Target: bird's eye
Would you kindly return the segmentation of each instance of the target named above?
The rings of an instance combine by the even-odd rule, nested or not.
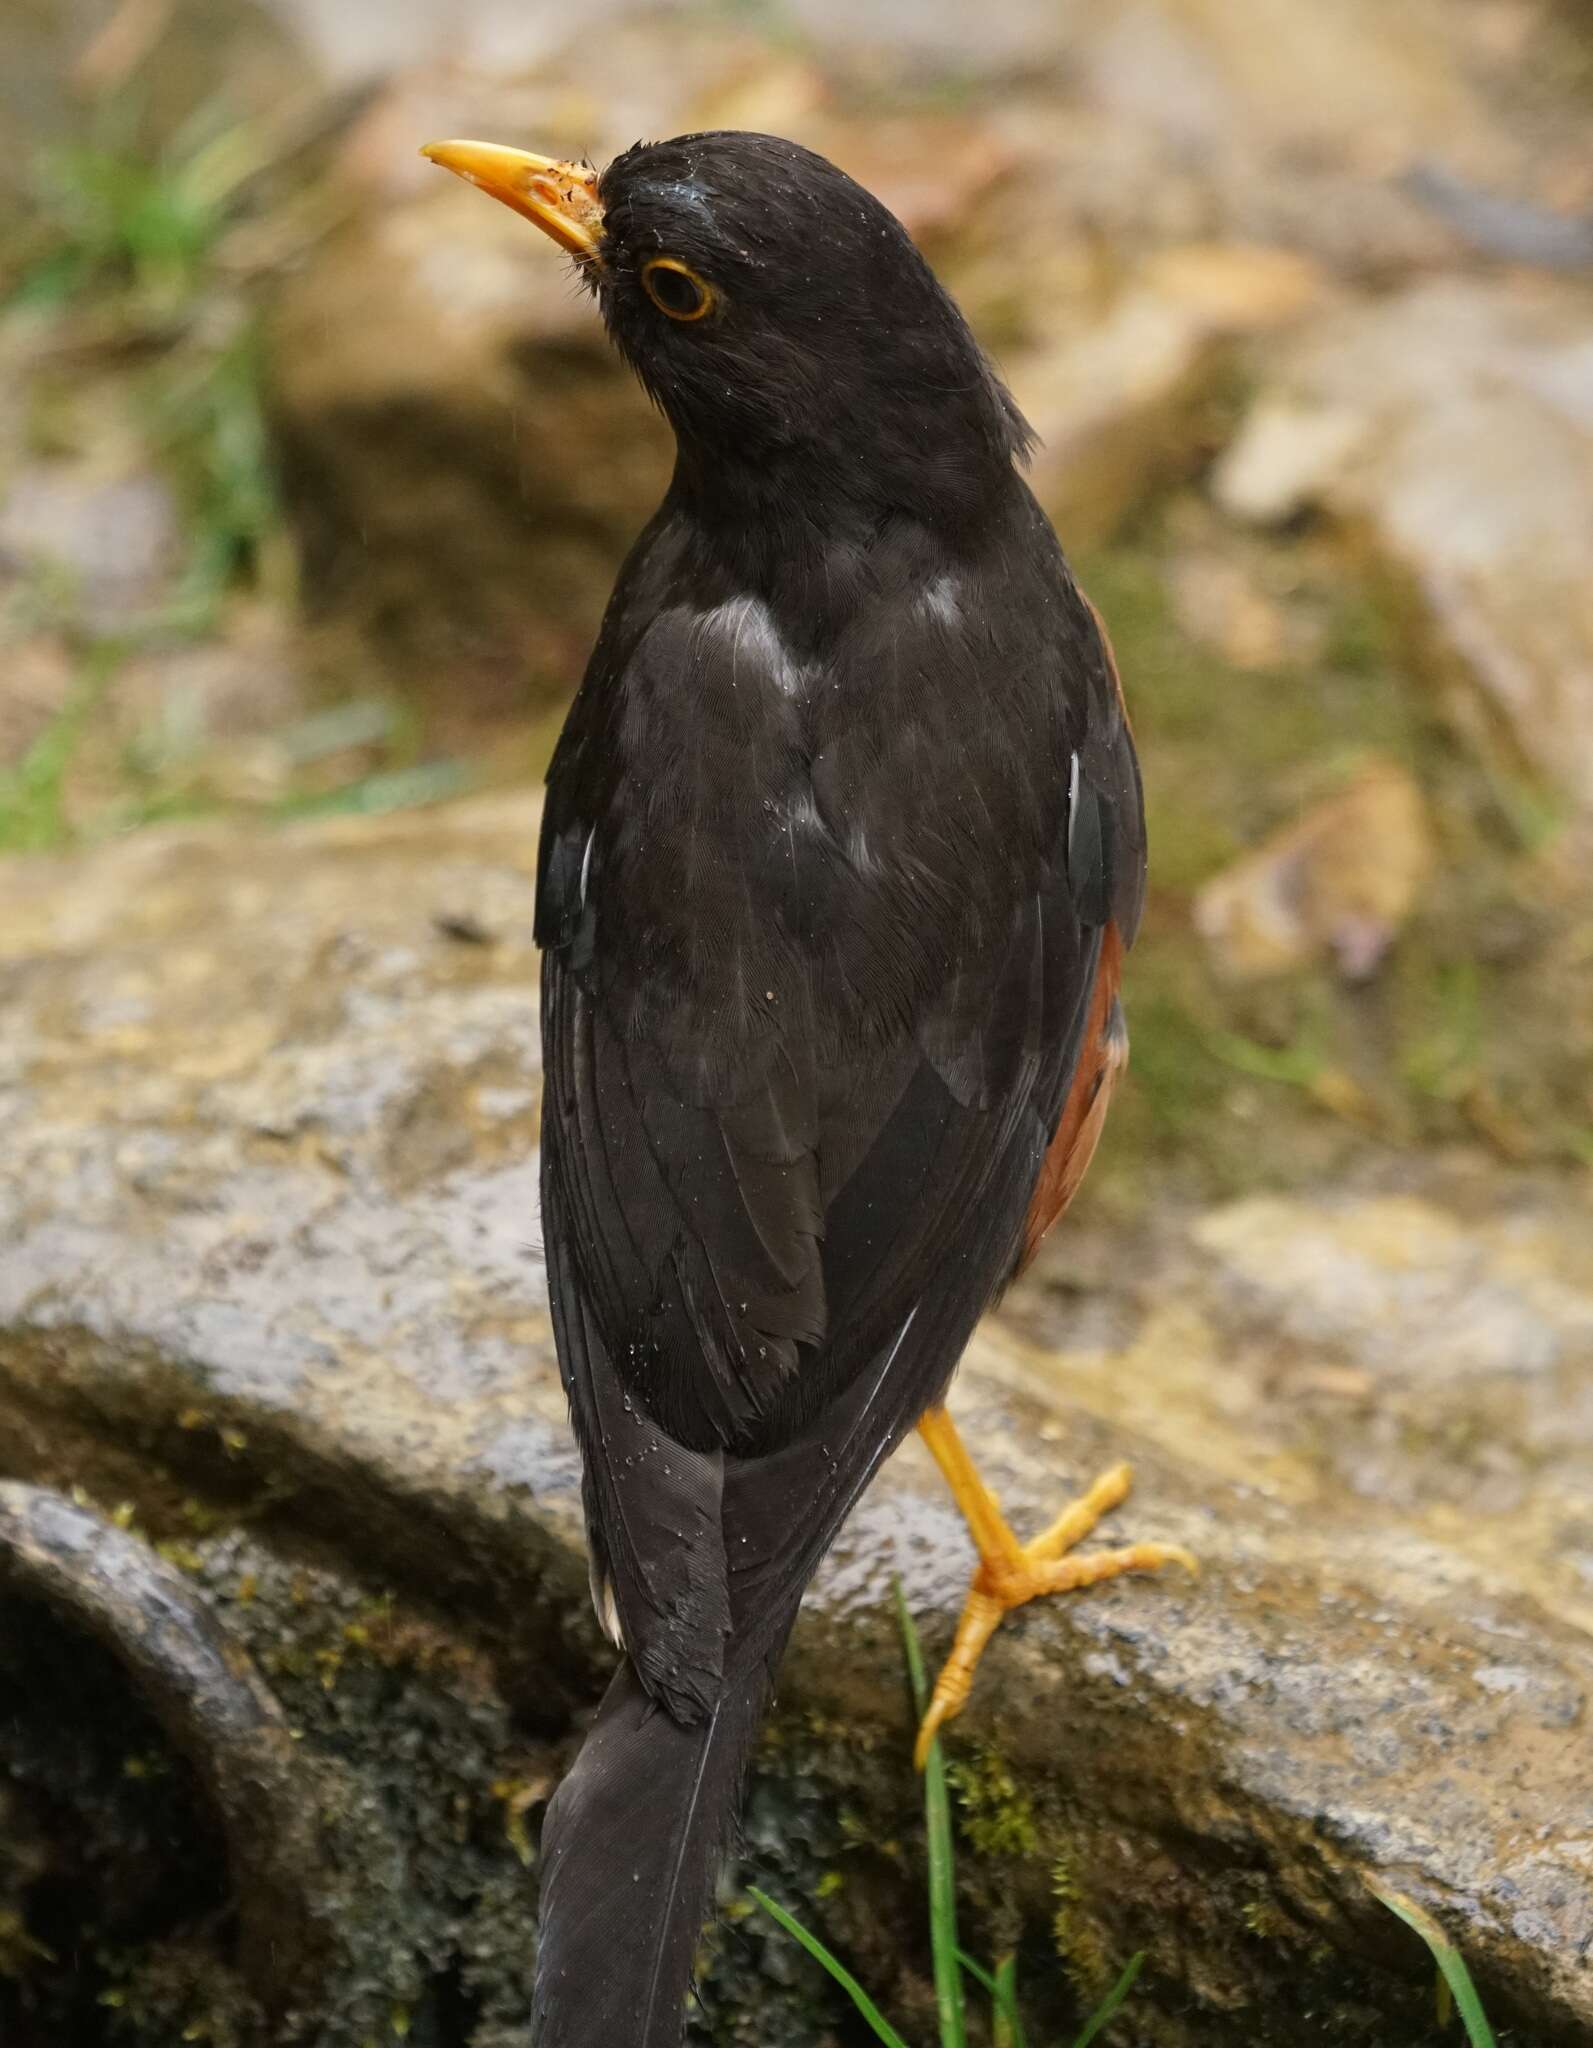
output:
[[[683,263],[673,258],[658,258],[646,263],[642,273],[643,287],[655,305],[674,321],[687,322],[702,319],[711,309],[716,299],[712,289]]]

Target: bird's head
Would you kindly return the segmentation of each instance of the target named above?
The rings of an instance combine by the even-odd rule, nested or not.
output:
[[[966,517],[982,494],[1009,475],[1028,433],[952,302],[890,210],[834,165],[797,144],[770,136],[723,130],[634,146],[602,170],[474,141],[430,144],[424,154],[523,214],[575,258],[617,346],[676,430],[683,471],[720,490],[755,474],[783,489],[813,484],[842,502],[873,498]]]

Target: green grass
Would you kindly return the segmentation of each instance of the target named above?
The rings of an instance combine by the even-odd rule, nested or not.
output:
[[[1441,2027],[1448,2024],[1451,2004],[1462,2020],[1470,2048],[1496,2048],[1496,2040],[1462,1956],[1430,1914],[1401,1893],[1374,1883],[1370,1888],[1379,1901],[1417,1933],[1426,1944],[1438,1968],[1440,1985],[1439,2016]]]
[[[938,1739],[931,1744],[923,1779],[928,1853],[928,1907],[936,2001],[939,2048],[968,2048],[967,1998],[970,1983],[990,2001],[995,2048],[1030,2048],[1017,2000],[1016,1960],[1008,1955],[990,1970],[967,1954],[959,1944],[956,1914],[956,1872],[950,1797],[942,1748]],[[749,1888],[754,1901],[819,1963],[846,1994],[873,2033],[888,2048],[910,2047],[847,1968],[784,1908],[758,1888]],[[895,1597],[915,1713],[920,1719],[928,1706],[929,1688],[920,1642],[898,1582]],[[1073,2048],[1087,2048],[1101,2035],[1130,1993],[1146,1958],[1137,1954],[1073,2041]]]
[[[53,311],[109,291],[128,293],[149,323],[181,321],[209,284],[217,244],[235,212],[242,188],[269,160],[257,128],[230,120],[220,103],[201,110],[164,146],[152,152],[139,144],[129,103],[98,109],[89,138],[44,151],[34,165],[33,182],[39,207],[39,237],[7,302],[9,308]]]
[[[817,1961],[848,1996],[877,2038],[889,2048],[908,2048],[903,2038],[889,2023],[862,1987],[830,1951],[776,1901],[756,1887],[749,1887],[750,1895],[767,1914]]]
[[[234,228],[256,234],[281,137],[233,119],[217,100],[158,148],[141,139],[139,110],[128,101],[93,108],[83,138],[39,155],[31,168],[37,207],[9,289],[0,288],[0,318],[29,328],[30,433],[37,453],[56,457],[102,431],[98,407],[107,391],[125,414],[130,445],[170,480],[182,509],[182,552],[172,576],[148,607],[106,638],[84,613],[71,580],[41,563],[12,594],[0,623],[0,644],[46,632],[71,651],[77,673],[63,704],[19,761],[0,764],[0,854],[48,851],[159,822],[225,812],[240,802],[269,818],[380,813],[454,796],[475,779],[458,759],[427,759],[419,713],[390,699],[353,698],[271,735],[283,765],[279,790],[229,796],[224,755],[174,696],[139,731],[121,737],[108,700],[123,662],[228,633],[233,599],[246,596],[287,614],[297,594],[293,544],[279,495],[268,423],[261,330]]]
[[[177,484],[187,507],[188,565],[173,599],[148,626],[168,635],[198,635],[211,629],[224,596],[238,584],[261,583],[284,573],[281,512],[269,447],[258,324],[225,261],[224,240],[247,200],[250,180],[269,163],[270,147],[257,128],[230,121],[220,104],[204,110],[165,146],[153,152],[140,144],[123,109],[101,109],[91,139],[42,153],[31,169],[38,205],[29,249],[0,312],[57,329],[93,363],[122,358],[127,391],[152,455]]]
[[[69,838],[65,812],[65,779],[84,733],[123,659],[123,649],[103,642],[82,660],[68,699],[13,769],[0,766],[0,854],[50,851]]]
[[[967,2048],[969,1985],[989,2000],[993,2048],[1031,2048],[1018,2002],[1015,1958],[1007,1955],[990,1968],[971,1957],[959,1944],[956,1915],[956,1869],[946,1768],[938,1738],[931,1746],[924,1778],[928,1873],[928,1910],[937,2008],[938,2048]],[[1497,2048],[1496,2040],[1462,1956],[1431,1915],[1402,1894],[1373,1883],[1373,1896],[1422,1937],[1439,1971],[1438,2021],[1442,2032],[1458,2014],[1469,2048]],[[846,1966],[784,1907],[759,1888],[748,1887],[754,1902],[828,1973],[884,2048],[913,2048]],[[1072,2041],[1071,2048],[1090,2048],[1106,2031],[1131,1994],[1147,1957],[1136,1953]],[[916,1721],[928,1708],[929,1690],[920,1642],[898,1581],[894,1593]]]
[[[963,1978],[956,1920],[955,1865],[949,1792],[942,1746],[937,1738],[931,1745],[924,1774],[926,1822],[929,1858],[929,1908],[937,2005],[942,2048],[965,2048],[966,2036],[963,2006]],[[921,1719],[928,1709],[930,1693],[921,1646],[898,1580],[892,1586],[903,1639],[915,1715]]]

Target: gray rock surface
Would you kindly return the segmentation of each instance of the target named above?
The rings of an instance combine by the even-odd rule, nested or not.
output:
[[[1593,2025],[1593,1788],[1586,1766],[1593,1651],[1593,1251],[1585,1184],[1514,1181],[1466,1156],[1317,1191],[1069,1228],[974,1345],[954,1399],[1019,1526],[1033,1526],[1099,1465],[1127,1454],[1140,1474],[1121,1532],[1187,1542],[1206,1562],[1200,1583],[1132,1581],[1022,1617],[999,1636],[954,1744],[964,1763],[966,1916],[978,1943],[1023,1941],[1026,1981],[1054,2015],[1137,1945],[1150,1949],[1137,2038],[1162,2045],[1421,2041],[1426,1964],[1365,1890],[1373,1876],[1424,1899],[1463,1943],[1497,2017],[1543,2048],[1583,2041]],[[534,1722],[562,1729],[604,1665],[585,1607],[573,1455],[561,1412],[535,1234],[537,1070],[530,884],[535,806],[518,795],[388,820],[297,827],[271,839],[164,830],[77,860],[14,862],[0,874],[0,1473],[130,1501],[154,1528],[180,1499],[204,1506],[203,1585],[231,1561],[230,1611],[270,1678],[275,1617],[236,1592],[237,1549],[313,1547],[325,1568],[443,1613],[466,1662],[486,1652]],[[793,1651],[750,1812],[749,1856],[780,1855],[796,1896],[909,2026],[924,1997],[911,1872],[918,1842],[889,1579],[899,1572],[933,1650],[945,1642],[969,1563],[960,1524],[915,1445],[888,1468],[819,1577]],[[813,2019],[772,2022],[744,1930],[727,1939],[713,2039],[819,2040]],[[358,1709],[370,1755],[411,1697],[391,1678]],[[513,1918],[470,1923],[476,1976],[512,1999],[493,1959]],[[438,1702],[477,1697],[452,1665],[431,1665]],[[509,1802],[546,1794],[546,1755]],[[519,2043],[507,2018],[462,2040]],[[308,1722],[310,1748],[354,1740]],[[483,1708],[478,1743],[510,1741]]]

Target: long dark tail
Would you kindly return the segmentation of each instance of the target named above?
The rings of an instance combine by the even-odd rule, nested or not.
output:
[[[721,1860],[734,1828],[745,1765],[770,1693],[772,1672],[789,1631],[789,1620],[770,1650],[765,1632],[759,1655],[735,1659],[714,1707],[700,1724],[684,1727],[648,1697],[627,1658],[611,1684],[587,1741],[548,1809],[542,1838],[540,1928],[533,2029],[534,2048],[679,2048],[695,1953]]]

